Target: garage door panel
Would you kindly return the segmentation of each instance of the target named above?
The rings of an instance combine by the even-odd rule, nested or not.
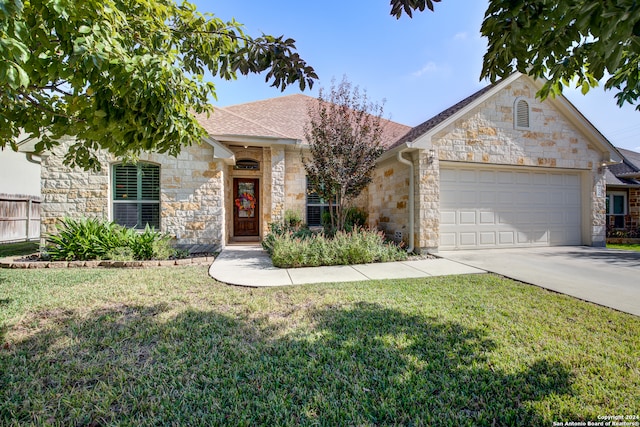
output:
[[[514,182],[513,173],[514,172],[500,171],[498,172],[497,173],[497,182],[500,184],[511,184]]]
[[[496,233],[494,232],[480,232],[479,235],[480,245],[487,246],[494,246],[496,243]]]
[[[460,246],[463,247],[473,247],[477,246],[476,232],[460,232],[459,234]]]
[[[497,242],[501,245],[511,245],[514,243],[515,239],[515,232],[502,231],[498,233],[499,237],[499,242]]]
[[[491,171],[480,171],[478,178],[479,178],[479,182],[487,184],[492,184],[496,182],[496,176],[495,172]]]
[[[555,245],[573,245],[581,243],[581,181],[578,173],[564,173],[552,171],[519,171],[497,168],[493,170],[447,167],[441,169],[441,204],[440,249],[538,246]]]
[[[444,247],[453,247],[457,246],[456,237],[457,237],[457,233],[441,233],[440,236],[440,245]]]
[[[456,223],[456,211],[442,211],[441,214],[441,225],[455,225]]]
[[[479,200],[481,204],[489,204],[494,205],[497,201],[497,195],[495,192],[481,191],[479,193]]]
[[[459,214],[459,224],[464,225],[475,225],[476,223],[476,212],[474,211],[470,211],[462,210]]]
[[[492,211],[481,211],[480,214],[480,224],[484,225],[491,224],[491,225],[495,224],[495,213]]]

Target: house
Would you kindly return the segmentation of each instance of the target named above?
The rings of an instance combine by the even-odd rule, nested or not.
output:
[[[18,151],[14,151],[8,146],[0,151],[0,243],[29,240],[37,240],[40,236],[40,176],[41,172],[38,158],[29,153],[35,148],[27,142],[20,140]]]
[[[622,159],[618,151],[562,96],[541,102],[534,97],[541,84],[524,75],[515,74],[483,89],[414,128],[387,121],[384,138],[386,150],[377,165],[372,182],[357,203],[370,214],[368,223],[403,241],[417,251],[557,245],[605,245],[605,167]],[[102,170],[96,174],[67,168],[61,161],[67,142],[42,157],[43,235],[55,231],[54,225],[63,216],[101,216],[132,227],[149,223],[174,236],[180,244],[214,244],[220,246],[237,241],[262,239],[270,222],[281,220],[287,210],[298,211],[310,225],[318,222],[326,203],[309,193],[301,156],[305,149],[304,127],[307,120],[307,105],[314,99],[303,95],[294,95],[216,109],[212,116],[198,118],[210,135],[202,144],[185,148],[177,158],[156,154],[143,155],[137,165],[126,165],[106,154],[101,154]]]
[[[623,162],[609,166],[606,175],[606,210],[607,218],[606,223],[609,230],[612,231],[618,230],[633,231],[640,229],[640,153],[624,149],[618,149],[623,157]]]

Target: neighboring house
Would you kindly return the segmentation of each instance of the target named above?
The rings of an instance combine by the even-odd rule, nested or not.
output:
[[[422,251],[458,249],[560,245],[605,245],[605,165],[622,160],[617,150],[562,96],[541,103],[534,95],[542,85],[518,73],[485,88],[413,129],[394,122],[386,122],[384,143],[387,150],[380,159],[372,182],[357,203],[368,212],[370,224]],[[286,210],[298,211],[310,225],[318,224],[326,204],[308,191],[301,155],[305,149],[304,127],[307,122],[307,105],[315,99],[301,95],[294,95],[217,109],[210,117],[198,117],[210,136],[203,144],[185,148],[177,158],[154,154],[143,155],[138,165],[125,165],[106,154],[101,155],[102,171],[96,174],[66,168],[61,161],[67,143],[42,157],[43,234],[54,232],[54,225],[62,216],[100,216],[131,226],[143,227],[147,223],[175,236],[178,243],[226,245],[230,242],[262,239],[270,222],[282,220]]]
[[[0,243],[28,240],[37,240],[40,235],[40,194],[41,190],[40,177],[41,171],[38,157],[28,154],[34,149],[33,145],[20,140],[18,151],[14,151],[9,145],[0,151]]]
[[[618,149],[623,156],[623,162],[609,166],[606,176],[607,189],[606,194],[606,203],[607,223],[608,229],[612,231],[617,230],[633,231],[640,229],[640,153],[624,149]]]
[[[39,197],[41,192],[40,175],[41,174],[39,160],[27,155],[21,146],[19,151],[14,151],[8,146],[0,151],[0,194],[15,194]]]

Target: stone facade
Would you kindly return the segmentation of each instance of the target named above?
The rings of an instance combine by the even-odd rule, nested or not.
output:
[[[369,225],[384,231],[389,238],[396,238],[408,243],[409,239],[408,213],[409,209],[409,166],[401,163],[395,157],[380,163],[374,171],[371,184],[369,186],[367,194],[367,209],[369,213]]]
[[[290,148],[285,153],[285,162],[286,166],[285,171],[285,202],[286,210],[290,210],[297,213],[306,221],[306,174],[302,160],[301,152],[299,148]]]
[[[605,179],[600,165],[603,154],[593,147],[586,136],[550,102],[540,102],[535,98],[536,86],[527,78],[518,78],[505,85],[495,94],[474,107],[438,131],[417,139],[414,146],[404,151],[403,157],[414,164],[414,239],[416,250],[437,251],[440,239],[440,167],[448,164],[487,165],[497,168],[519,168],[578,172],[582,183],[583,243],[598,245],[605,243]],[[260,237],[267,233],[269,223],[282,220],[287,210],[295,211],[306,220],[306,178],[299,144],[262,142],[262,146],[246,146],[237,141],[227,146],[237,160],[252,160],[259,164],[259,169],[239,169],[213,157],[213,148],[206,144],[185,148],[177,158],[153,154],[141,156],[140,160],[160,165],[161,181],[161,229],[175,237],[178,243],[224,245],[233,239],[234,178],[253,178],[259,180]],[[102,171],[90,173],[68,168],[62,164],[63,145],[42,159],[42,235],[54,232],[56,221],[65,216],[112,218],[111,166],[117,160],[105,154],[101,155]],[[369,213],[369,225],[380,228],[390,237],[409,242],[409,166],[400,162],[394,154],[377,165],[372,182],[355,203]],[[520,98],[529,104],[529,129],[514,126],[514,105]],[[640,190],[632,189],[629,194],[630,214],[640,218]]]
[[[159,154],[142,154],[139,161],[160,164],[161,188],[160,206],[161,216],[160,224],[161,230],[175,237],[178,244],[210,244],[219,245],[224,242],[224,232],[225,212],[223,204],[225,173],[221,163],[213,160],[213,148],[205,143],[182,149],[182,153],[176,158]],[[97,217],[112,220],[112,211],[111,166],[119,161],[106,153],[99,153],[99,159],[103,169],[97,172],[89,172],[78,169],[71,169],[63,164],[63,156],[72,141],[67,141],[43,157],[41,182],[43,199],[41,215],[42,217],[41,234],[44,238],[56,230],[56,223],[63,218]]]

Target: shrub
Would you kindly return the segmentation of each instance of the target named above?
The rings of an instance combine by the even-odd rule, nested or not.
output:
[[[135,229],[125,228],[114,223],[96,218],[78,220],[65,217],[57,226],[58,233],[48,237],[49,246],[47,250],[51,260],[92,260],[101,259],[130,260],[167,259],[175,254],[169,243],[169,237],[147,226],[141,234]]]
[[[273,246],[277,238],[291,234],[294,238],[305,239],[311,237],[314,233],[305,225],[299,222],[297,225],[293,226],[285,220],[285,223],[277,222],[269,223],[269,232],[262,241],[262,247],[270,254],[272,254]]]
[[[127,237],[125,229],[113,223],[104,221],[97,218],[75,220],[77,219],[65,218],[57,225],[58,234],[49,236],[48,241],[52,246],[47,249],[52,260],[85,260],[104,259],[107,253],[118,247],[126,246]]]
[[[291,229],[298,229],[303,226],[303,221],[301,216],[299,212],[291,210],[286,210],[284,216],[284,222],[285,226]]]
[[[344,265],[403,260],[408,256],[403,249],[394,244],[385,242],[381,232],[356,227],[352,232],[337,232],[332,239],[322,234],[315,234],[303,237],[297,236],[292,232],[287,232],[277,235],[271,234],[270,241],[272,260],[275,266],[283,268],[328,265]]]

